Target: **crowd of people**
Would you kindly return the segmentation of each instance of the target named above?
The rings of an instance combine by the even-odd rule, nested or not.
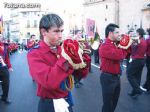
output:
[[[21,46],[14,42],[10,42],[10,41],[5,39],[1,33],[0,35],[0,84],[2,87],[2,92],[1,99],[4,103],[9,104],[11,103],[10,99],[8,97],[9,90],[10,80],[9,76],[10,72],[14,71],[13,70],[12,66],[10,62],[10,55],[11,55],[17,51],[21,48]],[[32,48],[35,44],[36,46],[36,42],[34,42],[33,37],[36,35],[31,35],[31,40],[29,40],[27,45],[28,50]],[[31,42],[32,40],[32,44]],[[24,49],[23,47],[22,49]]]
[[[121,85],[120,78],[122,71],[121,67],[124,59],[126,59],[127,64],[126,72],[128,81],[132,88],[132,90],[128,94],[132,98],[136,98],[140,95],[144,94],[146,91],[150,91],[150,29],[147,30],[149,38],[145,39],[144,37],[145,33],[143,29],[139,28],[135,31],[129,31],[128,34],[121,35],[119,31],[119,26],[111,23],[106,26],[105,33],[106,38],[103,40],[101,39],[99,34],[95,33],[94,41],[91,46],[88,40],[82,38],[82,30],[77,30],[74,37],[69,37],[62,42],[62,34],[64,30],[63,26],[64,22],[61,17],[55,14],[47,14],[42,17],[40,21],[39,28],[41,40],[37,42],[34,39],[36,35],[32,35],[27,45],[28,52],[27,56],[30,74],[37,85],[37,96],[40,96],[38,107],[38,112],[73,112],[72,106],[74,105],[71,92],[74,84],[76,88],[80,88],[83,84],[81,81],[82,79],[87,77],[88,73],[91,72],[91,54],[94,53],[94,61],[96,64],[100,64],[100,81],[102,89],[102,95],[103,101],[102,112],[114,112],[117,105],[120,94]],[[5,54],[5,51],[3,43],[0,43],[0,77],[3,81],[2,85],[3,93],[1,100],[9,104],[8,96],[9,84],[9,71],[7,70],[13,71],[9,59],[9,55]],[[147,75],[145,83],[141,87],[141,81],[142,71],[145,64],[147,68]]]
[[[119,99],[120,91],[121,86],[120,85],[121,67],[121,63],[123,59],[127,58],[127,71],[126,69],[127,78],[132,88],[132,91],[127,94],[133,98],[136,98],[146,92],[146,90],[149,91],[149,90],[148,86],[143,86],[146,89],[140,88],[142,71],[145,63],[145,53],[146,55],[147,53],[146,58],[147,59],[149,51],[149,43],[148,45],[149,37],[146,41],[144,38],[144,29],[140,28],[136,30],[136,34],[132,35],[120,37],[119,30],[119,26],[114,24],[109,24],[106,28],[105,32],[106,34],[106,39],[99,49],[99,52],[101,63],[100,67],[101,73],[100,79],[102,88],[103,102],[102,112],[114,112],[117,105],[118,99]],[[120,46],[121,42],[125,43],[124,46]],[[150,81],[147,77],[147,80],[146,85]],[[148,68],[147,66],[147,71],[149,71]],[[146,75],[149,76],[149,74]],[[129,41],[131,40],[132,42]]]

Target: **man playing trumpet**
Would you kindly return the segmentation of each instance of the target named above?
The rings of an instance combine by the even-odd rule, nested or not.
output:
[[[131,44],[132,44],[131,39],[127,36],[120,38],[119,30],[119,26],[115,24],[110,24],[106,27],[105,31],[106,37],[106,41],[100,46],[99,50],[99,54],[101,62],[100,68],[101,72],[100,80],[102,88],[103,103],[102,112],[114,112],[119,98],[120,92],[120,78],[121,72],[120,65],[120,61],[124,59],[127,54],[127,51]]]
[[[131,46],[131,56],[130,63],[127,69],[127,77],[132,87],[132,91],[129,93],[127,94],[133,98],[135,98],[139,95],[140,95],[144,92],[140,87],[141,78],[142,72],[145,62],[145,56],[144,56],[146,53],[147,48],[147,44],[143,37],[144,35],[144,30],[141,28],[137,29],[136,32],[137,36],[133,37],[132,36],[133,44]]]

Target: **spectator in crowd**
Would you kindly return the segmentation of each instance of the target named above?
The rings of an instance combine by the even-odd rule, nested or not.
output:
[[[34,47],[36,43],[35,40],[35,35],[33,35],[35,34],[31,35],[29,41],[27,42],[27,46],[28,50]]]
[[[0,36],[0,79],[2,82],[2,89],[3,93],[1,97],[1,101],[6,102],[4,103],[9,104],[12,102],[8,99],[9,87],[10,82],[9,79],[9,71],[13,71],[12,67],[10,63],[9,54],[7,44],[6,46],[3,42],[3,37],[1,33]]]

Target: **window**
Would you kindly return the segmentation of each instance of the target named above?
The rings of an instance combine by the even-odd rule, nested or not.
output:
[[[28,33],[26,34],[30,36],[30,32],[26,32]]]
[[[35,15],[38,13],[34,12],[34,16]]]
[[[30,20],[27,20],[27,28],[30,28]]]
[[[106,9],[108,9],[108,5],[106,5]]]
[[[34,28],[37,28],[37,20],[34,20]]]
[[[29,38],[30,38],[30,32],[27,32],[26,37]]]

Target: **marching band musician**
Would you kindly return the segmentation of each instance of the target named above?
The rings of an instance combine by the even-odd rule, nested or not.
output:
[[[86,60],[83,60],[86,62],[88,69],[89,72],[91,69],[91,60],[90,55],[91,51],[87,41],[85,40],[83,40],[82,35],[82,34],[81,30],[76,30],[76,33],[74,34],[76,34],[74,38],[76,40],[79,42],[80,46],[83,50],[84,54],[83,53],[83,58],[84,56]],[[79,88],[84,84],[80,81],[84,78],[86,78],[87,74],[84,73],[80,71],[76,70],[72,73],[74,74],[75,88]]]
[[[145,56],[144,56],[146,53],[147,48],[147,44],[143,37],[144,35],[144,30],[141,28],[140,28],[136,30],[137,36],[132,38],[133,40],[133,44],[131,46],[131,60],[129,65],[127,69],[127,76],[128,80],[132,87],[132,91],[129,93],[127,94],[133,98],[135,98],[139,95],[140,95],[144,92],[140,87],[141,78],[142,72],[145,62]]]
[[[146,57],[146,61],[147,73],[146,80],[144,84],[143,83],[143,88],[147,90],[148,91],[150,91],[150,27],[148,30],[147,28],[148,35],[148,39],[146,40],[147,42],[147,46]]]
[[[128,69],[128,65],[131,63],[129,63],[131,54],[131,47],[128,49],[130,49],[126,57],[126,65]],[[132,29],[128,31],[128,35],[129,37],[133,37],[134,35],[134,29],[133,31]]]
[[[79,45],[77,41],[69,39],[64,41],[61,47],[60,45],[62,38],[63,26],[64,22],[63,21],[58,15],[54,14],[48,14],[44,16],[41,18],[39,27],[40,31],[41,37],[42,38],[38,45],[36,46],[31,50],[29,52],[27,56],[28,60],[29,68],[31,74],[37,84],[37,94],[40,98],[38,106],[38,112],[73,112],[72,105],[71,90],[73,86],[73,81],[71,73],[72,74],[74,70],[74,69],[84,71],[86,74],[88,70],[85,63],[84,64],[83,59],[81,59],[83,51],[79,48]]]
[[[8,100],[9,86],[9,71],[13,71],[12,67],[10,63],[8,50],[6,45],[3,43],[3,38],[1,33],[0,35],[0,79],[2,82],[2,87],[3,93],[1,99],[1,100],[7,104],[10,104],[11,103],[9,99]]]
[[[27,42],[27,46],[28,50],[34,47],[36,43],[35,40],[35,35],[33,35],[35,34],[31,35],[29,41]]]
[[[119,99],[120,91],[120,76],[121,72],[120,67],[120,61],[125,58],[125,57],[127,54],[127,50],[131,43],[128,37],[126,41],[126,37],[121,40],[119,32],[119,26],[115,24],[110,24],[106,27],[105,31],[106,39],[104,43],[99,47],[99,55],[101,60],[100,71],[101,69],[100,83],[101,81],[102,91],[103,101],[102,112],[114,112],[117,105],[118,99]],[[117,45],[118,41],[120,41],[119,46],[118,43]]]

